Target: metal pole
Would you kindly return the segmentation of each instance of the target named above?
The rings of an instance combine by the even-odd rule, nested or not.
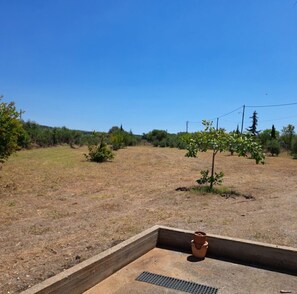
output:
[[[243,132],[244,121],[245,109],[245,105],[243,105],[242,119],[241,130],[241,135]]]
[[[219,118],[217,118],[216,121],[216,130],[218,130],[219,122]]]
[[[186,133],[188,133],[188,125],[189,121],[186,121]]]

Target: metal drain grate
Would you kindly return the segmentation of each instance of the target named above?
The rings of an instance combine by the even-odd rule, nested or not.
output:
[[[139,275],[135,280],[145,282],[160,286],[166,287],[172,289],[189,293],[200,294],[215,294],[219,291],[218,290],[217,288],[211,287],[196,283],[183,280],[165,276],[148,272],[143,272],[143,273]]]

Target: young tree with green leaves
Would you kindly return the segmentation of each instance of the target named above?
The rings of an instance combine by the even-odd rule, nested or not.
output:
[[[7,160],[10,155],[20,149],[18,143],[20,139],[24,134],[24,130],[22,126],[22,123],[19,118],[21,114],[16,109],[14,102],[6,103],[1,101],[3,97],[0,95],[0,164]]]
[[[209,184],[209,191],[213,191],[213,185],[217,184],[221,184],[223,176],[224,176],[223,172],[217,173],[215,171],[215,161],[216,155],[220,152],[227,151],[231,149],[239,155],[237,156],[243,156],[245,157],[249,155],[258,163],[264,163],[265,157],[261,145],[254,141],[253,136],[247,135],[243,135],[235,133],[228,133],[221,129],[217,129],[213,127],[211,122],[205,120],[202,122],[205,127],[204,131],[197,132],[189,142],[186,155],[188,157],[196,157],[198,152],[205,152],[208,150],[212,150],[212,156],[211,173],[209,177],[209,170],[201,171],[202,177],[197,180],[198,184]]]

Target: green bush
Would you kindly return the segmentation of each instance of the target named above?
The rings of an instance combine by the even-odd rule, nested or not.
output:
[[[4,163],[5,159],[6,161],[10,155],[20,149],[19,142],[21,140],[21,136],[25,135],[22,123],[19,118],[20,114],[16,109],[14,102],[6,103],[1,101],[2,97],[0,95],[0,163]]]
[[[89,153],[88,154],[84,154],[87,159],[87,160],[99,163],[104,162],[110,160],[114,158],[114,154],[107,145],[104,141],[104,138],[102,137],[99,144],[97,145],[89,145],[88,148]]]
[[[209,170],[203,170],[199,173],[201,173],[201,178],[196,181],[196,182],[200,185],[210,184],[211,187],[214,185],[221,185],[223,180],[224,174],[223,172],[216,173],[215,171],[214,176],[209,175]],[[210,188],[211,191],[212,188]]]
[[[267,142],[267,148],[268,152],[270,152],[273,157],[275,155],[278,156],[280,152],[280,144],[278,140],[274,139],[273,139]]]
[[[185,133],[171,134],[166,131],[162,130],[154,130],[146,134],[143,134],[143,139],[150,143],[155,147],[168,147],[173,148],[186,149],[189,141],[192,136],[191,134]]]
[[[125,135],[123,131],[119,130],[110,134],[110,143],[112,147],[113,150],[118,150],[125,147],[126,146],[125,141]]]
[[[111,128],[108,133],[109,135],[109,142],[111,145],[113,150],[116,150],[127,147],[128,146],[134,146],[138,144],[139,142],[139,140],[137,136],[132,133],[132,131],[128,132],[124,130],[122,126],[120,128],[116,126],[115,126]]]
[[[297,136],[294,136],[292,141],[291,148],[291,154],[295,160],[296,158],[297,160]]]
[[[91,136],[88,132],[86,132],[75,130],[71,130],[65,127],[52,127],[44,126],[40,125],[35,122],[31,121],[26,121],[28,122],[23,122],[23,126],[25,130],[29,137],[29,145],[44,147],[54,146],[62,144],[68,144],[71,146],[78,145],[80,146],[86,143],[90,143],[86,139]],[[21,146],[24,147],[31,147],[29,146]],[[98,144],[98,137],[97,142]]]

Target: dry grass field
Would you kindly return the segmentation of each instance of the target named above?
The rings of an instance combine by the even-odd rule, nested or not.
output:
[[[217,169],[225,172],[224,185],[246,195],[252,195],[255,199],[247,199],[241,196],[227,199],[219,195],[212,194],[204,195],[188,191],[175,191],[179,187],[189,187],[194,185],[201,169],[209,168],[211,157],[208,153],[200,154],[198,158],[184,158],[185,150],[141,146],[118,150],[114,161],[101,164],[87,162],[83,155],[87,148],[73,149],[66,147],[61,147],[23,151],[10,158],[0,172],[0,253],[1,257],[0,286],[0,293],[17,293],[90,257],[154,225],[159,224],[192,230],[198,229],[211,233],[289,246],[297,247],[297,160],[293,160],[285,155],[278,157],[267,157],[265,165],[256,165],[253,160],[222,154],[217,156]]]

